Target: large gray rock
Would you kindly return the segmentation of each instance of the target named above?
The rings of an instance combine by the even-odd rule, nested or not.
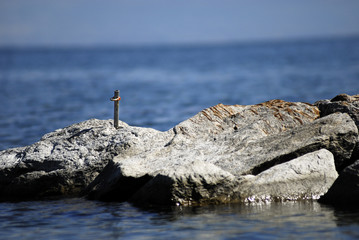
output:
[[[246,118],[247,125],[243,122],[239,121],[240,117],[233,116],[221,120],[217,111],[211,110],[218,118],[201,113],[175,127],[173,136],[169,142],[163,145],[154,146],[150,151],[140,152],[135,155],[118,155],[114,159],[91,185],[89,189],[89,197],[94,199],[109,200],[131,200],[136,202],[181,204],[211,202],[217,202],[240,201],[233,188],[241,176],[248,174],[258,174],[278,164],[286,162],[303,155],[324,148],[330,150],[339,162],[345,161],[350,157],[356,141],[358,133],[356,126],[350,117],[346,114],[338,113],[298,126],[288,126],[284,132],[280,127],[268,128],[266,132],[262,131],[268,124],[254,123]],[[307,190],[308,195],[314,196],[325,192],[316,190],[311,194],[312,185]],[[283,124],[281,118],[272,118],[272,125],[277,126],[274,121],[279,121],[278,125]],[[286,195],[295,198],[298,192],[287,191]],[[333,173],[329,174],[328,182],[333,182]],[[224,128],[225,123],[233,127]],[[272,129],[274,134],[266,134]],[[284,193],[280,193],[279,198],[283,197]],[[203,169],[207,169],[207,174],[204,173]],[[202,130],[198,125],[203,125]],[[333,164],[329,161],[329,165]]]
[[[85,190],[90,198],[108,200],[130,201],[149,203],[172,204],[176,203],[180,204],[237,201],[239,198],[234,190],[242,176],[249,174],[257,175],[279,164],[284,163],[303,155],[324,148],[332,152],[337,165],[347,161],[350,157],[358,135],[358,131],[353,121],[347,114],[339,113],[319,119],[319,110],[314,106],[304,103],[292,103],[279,100],[273,100],[261,104],[246,106],[235,105],[229,106],[220,104],[202,111],[193,117],[164,132],[146,128],[132,127],[120,121],[120,129],[113,128],[112,121],[90,120],[47,134],[38,142],[27,147],[11,149],[0,152],[0,198],[4,200],[14,198],[18,199],[68,195],[77,196]],[[142,193],[151,190],[157,194],[145,197]],[[158,186],[178,186],[174,195],[173,188],[159,187]]]
[[[0,151],[0,199],[4,200],[13,199],[33,199],[51,196],[78,196],[88,186],[103,169],[113,157],[119,154],[129,154],[133,150],[132,146],[137,146],[147,139],[148,135],[152,137],[161,132],[152,129],[148,129],[132,127],[120,121],[121,128],[116,131],[111,120],[99,120],[94,119],[72,125],[48,134],[44,135],[40,141],[29,146]]]
[[[151,179],[135,193],[129,200],[138,204],[175,205],[210,204],[234,202],[239,200],[235,191],[238,185],[238,179],[230,173],[210,163],[205,162],[201,160],[193,160],[172,169],[158,173],[155,177]]]
[[[261,104],[250,106],[227,106],[220,104],[211,108],[204,110],[192,118],[180,124],[167,132],[162,132],[152,129],[133,127],[121,122],[118,130],[112,127],[112,121],[91,120],[70,126],[45,135],[40,141],[30,146],[0,151],[0,199],[14,199],[37,198],[47,196],[78,195],[87,187],[113,157],[118,155],[120,159],[141,159],[144,155],[146,160],[152,158],[156,159],[158,154],[174,151],[172,158],[181,158],[182,154],[187,160],[201,151],[205,153],[213,142],[220,146],[219,150],[226,154],[232,149],[228,141],[216,140],[219,133],[223,136],[237,134],[243,136],[243,144],[251,139],[261,138],[269,134],[281,132],[312,121],[320,115],[316,107],[303,103],[290,103],[279,100],[273,100]],[[170,163],[172,157],[168,157],[166,165]],[[193,146],[197,146],[195,152],[191,152]]]
[[[252,175],[246,175],[239,178],[210,163],[198,160],[193,161],[175,168],[160,172],[139,189],[130,199],[131,201],[142,204],[177,204],[184,205],[235,202],[243,202],[243,203],[313,199],[317,199],[326,192],[338,176],[335,168],[333,155],[327,150],[323,149],[315,152],[310,153],[285,163],[277,165],[263,172],[256,176]]]
[[[256,202],[279,201],[293,200],[312,199],[319,199],[319,197],[326,193],[338,176],[335,167],[333,154],[324,148],[320,150],[307,154],[285,163],[277,165],[255,176],[253,175],[247,175],[242,178],[237,187],[240,200],[246,202]]]

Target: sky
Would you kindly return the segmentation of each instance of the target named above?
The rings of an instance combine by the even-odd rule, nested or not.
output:
[[[70,46],[129,45],[173,44],[193,44],[254,41],[258,41],[346,36],[359,36],[359,0],[353,0],[60,0],[0,0],[0,46]]]

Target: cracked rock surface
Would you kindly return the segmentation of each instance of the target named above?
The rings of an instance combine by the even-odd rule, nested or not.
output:
[[[337,176],[337,170],[351,164],[353,151],[358,141],[358,130],[350,114],[340,112],[321,117],[318,107],[306,103],[273,100],[255,105],[225,105],[221,104],[205,109],[189,119],[164,132],[148,128],[132,127],[121,121],[119,130],[112,127],[112,120],[88,120],[47,134],[38,142],[26,147],[10,149],[0,152],[0,200],[41,198],[55,196],[87,196],[87,198],[111,201],[130,201],[142,204],[179,204],[183,205],[234,202],[245,202],[252,198],[256,201],[280,200],[316,199],[327,191]],[[274,184],[272,189],[263,184],[264,176]],[[284,185],[292,186],[281,192],[273,189],[283,189]],[[278,177],[286,180],[278,183]]]

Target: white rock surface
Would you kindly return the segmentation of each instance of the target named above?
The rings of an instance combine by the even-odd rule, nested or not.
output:
[[[325,149],[321,149],[321,150],[306,154],[290,161],[275,166],[255,176],[251,175],[244,176],[238,184],[238,190],[240,199],[245,202],[255,202],[278,201],[309,199],[317,199],[326,193],[338,176],[335,167],[333,154]]]

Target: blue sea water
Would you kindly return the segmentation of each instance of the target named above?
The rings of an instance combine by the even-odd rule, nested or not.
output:
[[[90,118],[109,119],[113,117],[113,104],[110,100],[115,89],[119,89],[122,99],[120,105],[120,119],[131,125],[167,130],[205,108],[218,104],[254,104],[273,99],[279,99],[312,103],[321,99],[329,99],[340,93],[359,94],[359,37],[348,38],[228,44],[173,46],[66,48],[0,48],[0,150],[28,145],[37,141],[46,133]],[[304,203],[271,204],[263,206],[244,206],[232,205],[177,209],[139,209],[127,203],[103,203],[77,199],[66,200],[11,203],[0,203],[0,237],[6,239],[72,239],[117,239],[122,237],[139,239],[156,238],[235,238],[264,239],[297,237],[306,238],[336,238],[349,239],[359,237],[359,211],[342,211],[313,202]]]
[[[359,239],[359,216],[357,211],[334,209],[330,207],[321,205],[316,202],[292,202],[250,206],[242,205],[229,205],[194,207],[182,207],[150,209],[142,209],[135,207],[128,203],[105,203],[80,199],[67,199],[52,201],[36,202],[4,203],[0,205],[0,227],[1,239],[65,239],[174,239]]]

